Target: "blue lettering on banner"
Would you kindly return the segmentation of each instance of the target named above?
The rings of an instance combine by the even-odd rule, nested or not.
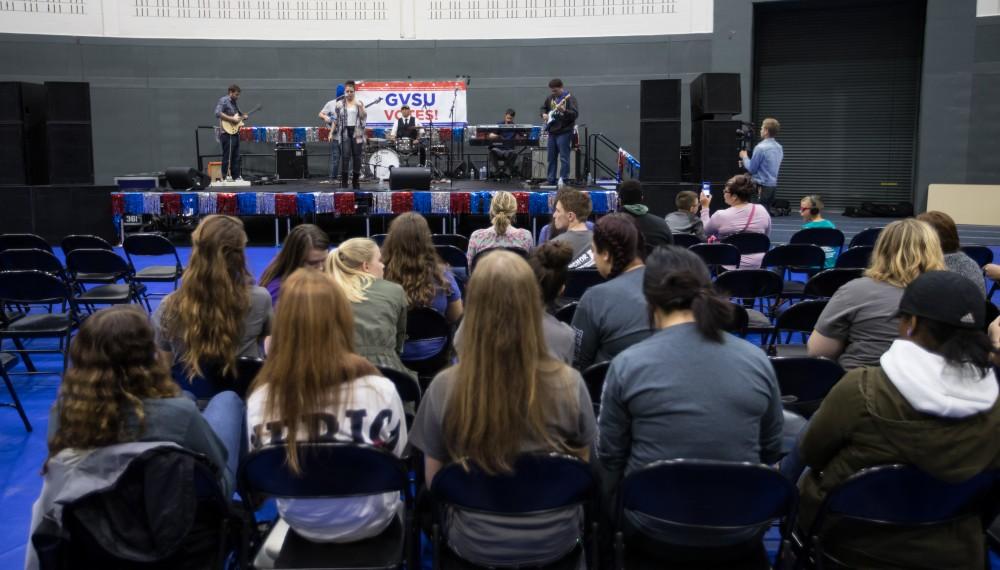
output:
[[[385,97],[385,101],[388,106],[392,107],[405,105],[409,105],[415,107],[433,106],[436,102],[436,93],[388,93]]]

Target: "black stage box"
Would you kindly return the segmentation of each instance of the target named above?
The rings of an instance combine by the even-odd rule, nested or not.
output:
[[[4,203],[0,211],[0,228],[9,233],[35,233],[47,240],[50,244],[58,244],[63,237],[72,234],[88,234],[97,235],[113,243],[117,241],[111,208],[111,193],[119,191],[116,186],[72,185],[58,186],[20,186],[0,187],[0,202]]]

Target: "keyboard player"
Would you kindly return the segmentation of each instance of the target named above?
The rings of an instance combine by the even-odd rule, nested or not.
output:
[[[492,164],[491,171],[497,173],[501,172],[501,164],[507,167],[507,171],[512,171],[513,164],[518,154],[514,149],[513,140],[516,134],[513,129],[504,129],[497,133],[489,133],[488,140],[491,141],[489,153]],[[508,108],[505,112],[503,120],[499,125],[514,125],[515,118],[516,114],[514,109]]]

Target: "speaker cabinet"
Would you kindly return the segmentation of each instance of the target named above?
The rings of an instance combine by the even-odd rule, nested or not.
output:
[[[431,172],[430,168],[402,166],[390,169],[390,190],[430,190]]]
[[[742,124],[738,121],[692,121],[691,148],[692,182],[697,183],[704,181],[720,183],[735,175],[740,173],[739,160],[739,147],[736,133]]]
[[[662,120],[681,121],[681,81],[677,79],[659,79],[655,80],[640,80],[640,120]]]
[[[47,120],[51,122],[91,122],[90,94],[89,83],[83,82],[45,82],[46,96],[46,110]]]
[[[692,183],[682,182],[642,182],[643,198],[643,202],[649,209],[651,214],[662,217],[676,210],[675,200],[678,193],[685,190],[689,190],[699,194],[700,190],[700,185]]]
[[[652,181],[664,181],[675,182],[680,180],[680,121],[657,120],[642,120],[640,124],[640,177],[643,182]]]
[[[702,73],[690,85],[691,112],[692,120],[706,119],[729,119],[734,115],[741,113],[740,73]]]
[[[0,184],[44,184],[48,182],[45,160],[45,91],[43,85],[20,82],[0,82]]]
[[[278,179],[286,180],[303,179],[307,177],[307,152],[304,145],[294,144],[295,145],[284,147],[279,146],[275,150],[276,166],[276,175]]]
[[[57,123],[49,122],[46,128],[48,173],[49,172],[49,184],[94,184],[94,177],[91,124],[87,123]]]
[[[531,178],[537,180],[544,180],[547,178],[548,158],[548,153],[547,148],[533,148],[530,152],[530,166],[526,162],[523,166],[523,172],[531,172]],[[579,179],[578,173],[582,171],[581,164],[581,158],[579,150],[575,149],[571,149],[569,160],[570,166],[569,180],[574,180]],[[557,175],[558,177],[559,171],[557,166]]]

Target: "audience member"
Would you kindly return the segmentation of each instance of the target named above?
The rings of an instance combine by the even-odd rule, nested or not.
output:
[[[947,271],[927,271],[908,284],[899,303],[898,337],[875,365],[851,371],[835,385],[809,423],[798,450],[810,469],[801,480],[800,527],[808,529],[827,493],[854,474],[868,467],[899,463],[908,464],[936,478],[954,482],[964,481],[983,471],[1000,467],[1000,441],[995,436],[1000,428],[997,380],[989,362],[992,348],[984,330],[984,298],[981,290],[964,278]],[[940,525],[890,529],[869,525],[861,527],[844,519],[827,519],[830,539],[824,541],[825,550],[852,568],[983,568],[985,555],[983,522],[972,515]]]
[[[692,191],[686,190],[678,193],[675,200],[676,211],[670,213],[666,216],[665,220],[673,234],[685,234],[694,235],[704,242],[704,225],[698,213],[700,207],[698,194]]]
[[[876,365],[884,352],[889,349],[898,327],[897,308],[905,287],[923,272],[944,269],[944,263],[938,236],[929,225],[913,218],[891,222],[880,234],[876,242],[869,267],[862,278],[851,281],[838,289],[823,311],[808,341],[809,356],[836,358],[845,369]]]
[[[701,195],[701,218],[704,224],[704,231],[707,236],[717,236],[720,240],[736,233],[762,233],[769,236],[771,229],[771,218],[767,210],[763,205],[750,203],[754,190],[754,184],[749,175],[735,175],[728,180],[723,191],[725,202],[729,207],[709,216],[710,196]],[[742,255],[739,268],[759,268],[765,253]]]
[[[646,338],[651,334],[645,298],[642,293],[644,266],[638,250],[639,233],[630,216],[618,213],[602,217],[595,226],[593,234],[593,249],[596,268],[608,281],[589,288],[580,300],[571,325],[577,332],[578,343],[575,362],[577,368],[584,370],[592,364],[609,360],[626,348]]]
[[[295,473],[301,472],[298,450],[298,442],[348,442],[384,448],[400,457],[407,441],[406,426],[402,405],[394,385],[354,349],[354,328],[351,306],[340,287],[327,274],[299,269],[285,281],[281,302],[278,306],[268,359],[255,380],[247,405],[250,450],[278,444],[286,445],[288,467]],[[298,534],[309,540],[324,542],[348,542],[376,536],[388,526],[403,507],[398,492],[378,495],[323,499],[277,499],[277,508],[282,518]]]
[[[321,269],[326,258],[330,243],[328,234],[317,226],[312,224],[300,224],[289,233],[279,252],[265,269],[259,281],[270,293],[272,300],[272,304],[276,304],[280,295],[280,290],[283,280],[289,276],[300,267],[306,267],[314,269]]]
[[[559,241],[567,243],[573,249],[573,260],[570,265],[570,269],[577,269],[590,268],[594,266],[594,257],[591,249],[592,233],[585,223],[592,210],[592,206],[589,194],[578,190],[571,189],[560,191],[557,195],[552,221],[553,228],[561,233],[551,238],[552,241]]]
[[[234,216],[210,215],[201,220],[192,235],[191,256],[179,289],[164,298],[152,316],[159,348],[171,353],[174,361],[181,366],[188,379],[202,375],[204,366],[219,366],[222,374],[234,372],[237,357],[263,357],[262,342],[269,333],[272,315],[271,296],[265,288],[254,285],[246,264],[245,249],[247,240],[242,221]]]
[[[29,538],[45,518],[61,526],[62,505],[89,492],[108,487],[118,479],[132,460],[147,449],[170,442],[205,456],[220,474],[220,480],[227,497],[232,495],[240,445],[243,404],[233,392],[222,392],[210,402],[203,415],[191,399],[183,396],[165,361],[159,357],[148,315],[135,305],[120,305],[98,311],[84,321],[69,347],[70,366],[65,371],[56,401],[50,411],[48,433],[48,455],[42,470],[44,481],[40,496],[33,506]],[[25,568],[40,568],[33,543],[28,539]],[[145,441],[153,445],[118,445]]]
[[[766,355],[752,344],[724,332],[723,328],[732,318],[731,304],[715,292],[706,265],[693,253],[678,247],[658,248],[647,257],[642,286],[656,333],[621,352],[613,360],[605,381],[599,421],[599,458],[614,481],[657,460],[681,458],[760,463],[774,463],[780,456],[783,420],[781,399],[775,373]],[[638,533],[665,544],[655,550],[670,552],[670,545],[686,547],[686,556],[700,555],[716,561],[752,556],[767,561],[760,537],[766,529],[746,529],[709,532],[678,529],[636,513],[626,513],[624,524],[628,534]]]
[[[835,223],[822,217],[822,212],[824,205],[820,196],[815,194],[804,197],[800,200],[800,214],[804,222],[802,226],[803,229],[820,228],[835,229]],[[825,254],[825,261],[824,268],[831,268],[835,266],[837,252],[834,248],[826,246],[821,246]]]
[[[529,264],[534,272],[540,288],[544,309],[542,323],[543,334],[551,355],[567,364],[572,364],[576,345],[576,333],[572,327],[560,321],[553,315],[556,301],[565,289],[568,272],[568,266],[573,252],[567,244],[555,242],[543,244],[534,250],[528,260]]]
[[[351,305],[353,313],[356,351],[375,365],[413,374],[403,364],[400,358],[406,335],[407,301],[405,293],[401,285],[384,279],[384,269],[379,248],[372,240],[365,238],[353,238],[344,242],[328,255],[325,269],[341,287]]]
[[[530,251],[534,244],[530,230],[514,227],[513,222],[517,213],[517,201],[512,193],[504,191],[498,191],[492,198],[490,206],[491,227],[475,230],[470,237],[467,252],[468,263],[471,268],[476,255],[486,250],[496,248],[517,248],[522,249],[526,252]]]
[[[590,448],[597,434],[591,401],[580,374],[550,356],[543,337],[541,294],[535,277],[527,262],[512,252],[499,251],[482,258],[468,285],[468,310],[465,317],[463,341],[458,345],[458,364],[439,373],[424,396],[412,428],[411,443],[424,452],[424,472],[428,487],[443,466],[453,461],[477,465],[487,473],[509,473],[519,453],[538,451],[569,452],[588,461]],[[574,548],[582,534],[583,512],[575,507],[569,512],[546,513],[533,517],[498,517],[468,512],[453,512],[448,518],[445,542],[471,562],[484,566],[503,565],[518,561],[515,553],[538,552],[535,562],[540,566],[559,558]]]
[[[449,322],[455,323],[461,318],[463,311],[461,293],[452,271],[439,257],[434,246],[431,232],[426,220],[421,214],[409,212],[401,215],[392,221],[382,249],[385,268],[385,279],[402,285],[410,308],[429,307],[446,316]]]
[[[640,182],[634,178],[621,183],[618,189],[619,201],[622,206],[622,211],[632,216],[646,244],[651,247],[673,244],[672,232],[664,219],[649,213],[649,208],[643,204],[643,194]]]
[[[980,287],[985,295],[986,289],[983,271],[975,261],[961,250],[957,227],[952,217],[946,213],[938,211],[929,211],[919,215],[917,219],[927,223],[935,230],[940,241],[946,269],[955,272],[968,278],[975,284]]]

